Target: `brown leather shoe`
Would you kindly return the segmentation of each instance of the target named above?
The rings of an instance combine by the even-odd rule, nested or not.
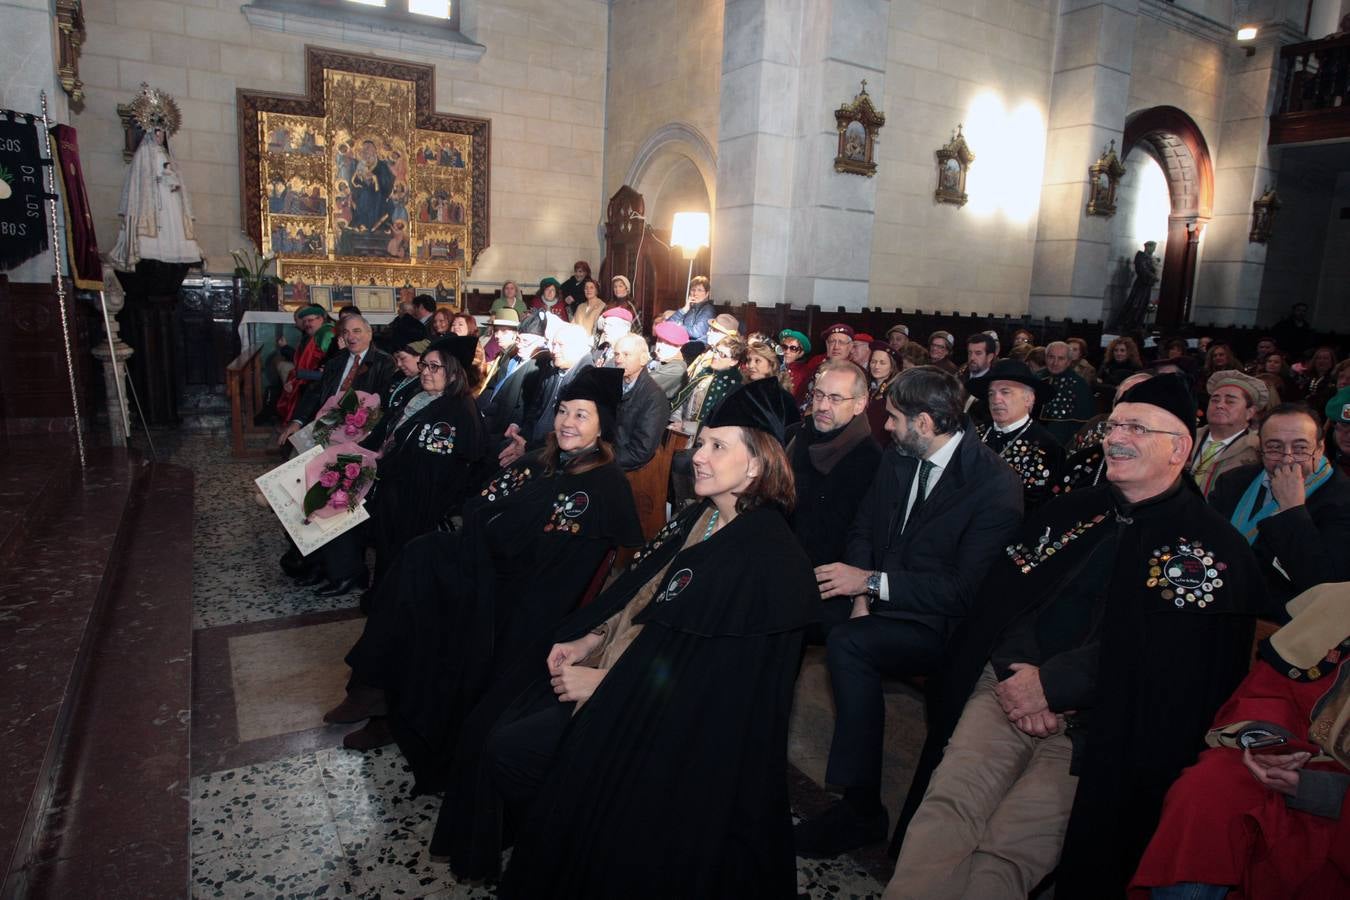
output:
[[[364,727],[345,736],[343,740],[343,746],[348,749],[364,751],[393,744],[395,740],[386,717],[375,717],[370,719]]]
[[[385,692],[377,688],[359,686],[350,689],[342,702],[324,714],[323,721],[332,724],[353,724],[372,717],[388,715]]]

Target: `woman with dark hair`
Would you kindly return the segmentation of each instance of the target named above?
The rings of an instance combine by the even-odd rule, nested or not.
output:
[[[491,877],[498,869],[504,824],[519,835],[499,896],[569,898],[795,896],[796,878],[786,780],[788,718],[805,630],[818,614],[819,601],[809,560],[796,541],[786,517],[796,501],[792,472],[781,443],[795,410],[772,379],[762,379],[733,392],[703,426],[693,460],[698,501],[665,527],[607,592],[561,625],[551,649],[542,644],[473,711],[430,851],[447,854],[460,878]]]
[[[416,776],[415,794],[443,788],[448,758],[464,715],[477,702],[500,666],[551,633],[581,599],[610,550],[641,543],[641,531],[628,481],[615,461],[612,444],[621,391],[622,371],[591,367],[578,374],[560,392],[553,428],[541,448],[500,471],[478,495],[464,504],[462,528],[454,533],[434,532],[408,542],[383,581],[362,636],[345,659],[353,672],[344,702],[324,716],[329,723],[353,723],[369,718],[368,725],[344,738],[344,747],[364,750],[397,740]]]
[[[584,281],[593,277],[589,263],[583,260],[579,260],[574,263],[572,274],[559,286],[559,293],[566,302],[569,309],[573,309],[584,300],[582,288]]]
[[[868,367],[869,379],[868,403],[866,409],[866,415],[874,437],[880,442],[890,441],[884,428],[888,415],[885,408],[885,398],[890,385],[903,370],[903,366],[887,343],[874,340],[871,345],[871,354]]]
[[[1105,352],[1102,365],[1098,372],[1098,381],[1114,389],[1125,378],[1142,370],[1143,366],[1138,347],[1131,336],[1118,336],[1109,342]]]
[[[476,338],[479,336],[479,326],[476,318],[471,314],[465,311],[452,313],[448,330],[455,335],[462,336],[472,336]]]
[[[485,455],[486,438],[461,359],[471,359],[477,340],[458,336],[437,341],[424,351],[417,366],[421,391],[395,408],[387,411],[377,449],[381,451],[375,488],[368,503],[376,555],[373,592],[377,589],[391,561],[409,540],[443,526],[459,510],[472,483],[472,474]]]

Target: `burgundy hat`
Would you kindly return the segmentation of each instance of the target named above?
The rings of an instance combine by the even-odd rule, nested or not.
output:
[[[653,336],[658,340],[676,347],[681,347],[690,341],[687,330],[680,324],[668,321],[662,321],[655,325],[652,330]]]
[[[841,333],[847,335],[851,340],[855,334],[854,328],[842,323],[837,323],[827,328],[822,334],[822,338],[826,338],[832,334]]]

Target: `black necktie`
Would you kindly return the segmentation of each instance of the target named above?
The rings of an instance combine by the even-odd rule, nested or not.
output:
[[[927,486],[932,469],[935,468],[935,464],[928,460],[921,460],[918,476],[918,487],[914,502],[905,523],[905,531],[909,524],[915,521],[918,513],[926,498]]]

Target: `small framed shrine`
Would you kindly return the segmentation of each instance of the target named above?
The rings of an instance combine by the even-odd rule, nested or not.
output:
[[[1277,212],[1282,204],[1273,186],[1267,188],[1261,197],[1253,201],[1251,229],[1249,235],[1249,242],[1265,244],[1269,241],[1273,228],[1273,223]]]
[[[1113,139],[1097,161],[1090,166],[1089,173],[1090,193],[1086,211],[1088,215],[1107,217],[1113,216],[1117,209],[1117,193],[1120,182],[1126,171],[1116,152]]]
[[[393,307],[394,290],[409,285],[429,294],[438,287],[456,302],[465,277],[489,242],[489,120],[434,112],[434,67],[311,47],[306,48],[308,95],[296,96],[237,91],[243,230],[267,253],[277,254],[278,275],[289,284],[333,287],[330,303],[338,300],[340,287],[362,291],[369,304]]]
[[[866,80],[862,80],[861,89],[851,103],[846,103],[834,112],[838,133],[838,146],[834,167],[837,172],[862,175],[869,177],[875,173],[877,166],[874,158],[876,135],[885,122],[885,116],[875,108],[866,89]]]
[[[962,133],[962,127],[959,123],[950,142],[935,152],[937,168],[937,187],[935,191],[936,202],[953,204],[961,207],[967,203],[966,182],[969,169],[975,158]]]

